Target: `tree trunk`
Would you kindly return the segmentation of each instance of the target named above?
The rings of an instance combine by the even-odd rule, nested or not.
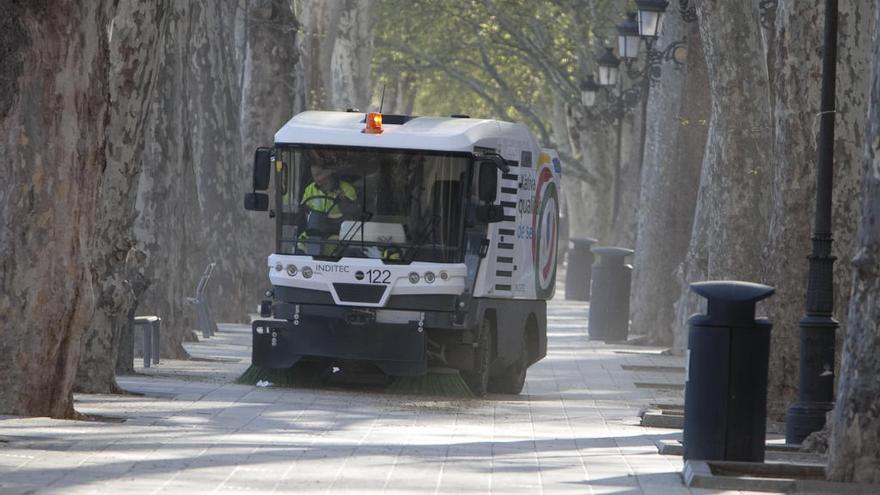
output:
[[[768,65],[771,69],[771,89],[773,100],[773,134],[774,138],[772,187],[768,198],[771,204],[768,238],[764,248],[765,282],[777,289],[772,304],[768,304],[768,315],[773,323],[768,382],[768,410],[771,417],[780,417],[797,395],[800,332],[798,322],[804,316],[807,273],[812,229],[812,212],[815,206],[816,135],[821,77],[821,51],[816,49],[823,29],[822,1],[780,0],[774,13],[775,24],[769,27]]]
[[[664,66],[663,77],[652,91],[648,106],[649,123],[639,202],[637,239],[634,257],[634,268],[632,329],[634,333],[646,334],[654,343],[668,345],[673,341],[674,304],[679,294],[668,288],[678,286],[675,274],[687,251],[692,229],[709,116],[709,86],[699,27],[696,23],[685,23],[676,15],[665,24],[661,41],[664,45],[680,39],[686,44],[687,58],[685,65],[676,71]]]
[[[248,0],[245,27],[245,41],[240,106],[240,138],[242,149],[242,158],[244,177],[240,191],[250,187],[249,177],[256,147],[273,145],[275,132],[294,115],[297,54],[296,47],[297,22],[287,0]],[[243,256],[242,261],[256,265],[255,272],[248,272],[241,282],[244,296],[253,301],[252,307],[269,286],[265,261],[274,249],[275,223],[264,214],[246,214],[245,221],[250,232],[239,256]],[[236,210],[241,212],[239,204],[233,204]]]
[[[104,2],[17,2],[2,0],[0,26],[3,54],[0,78],[0,178],[0,274],[0,414],[69,417],[73,415],[72,393],[83,333],[91,318],[95,304],[90,245],[94,235],[98,192],[106,163],[105,134],[108,118],[108,8]]]
[[[690,282],[715,279],[761,280],[760,260],[764,234],[767,229],[768,207],[766,203],[772,171],[770,167],[770,121],[768,77],[763,55],[764,49],[757,5],[751,2],[712,2],[703,0],[696,3],[707,68],[711,102],[711,115],[690,244],[681,272],[682,291],[676,306],[676,319],[674,325],[679,348],[683,348],[687,318],[703,305],[687,288]]]
[[[772,304],[767,305],[768,316],[774,324],[771,340],[770,370],[768,382],[769,411],[771,416],[780,416],[796,397],[798,380],[800,335],[799,320],[804,316],[809,254],[815,204],[815,178],[817,118],[821,72],[821,39],[824,5],[823,1],[779,0],[768,50],[773,106],[773,177],[769,200],[771,204],[768,237],[763,250],[764,282],[777,288]],[[868,70],[870,1],[846,2],[841,11],[838,66],[849,70],[838,70],[834,191],[834,254],[841,260],[847,260],[853,248],[858,192],[857,183],[860,151],[864,127]],[[850,279],[849,268],[845,262],[835,265],[835,314],[842,315],[848,302]],[[838,334],[845,333],[845,320]]]
[[[611,163],[611,168],[620,167],[620,179],[615,178],[616,172],[612,175],[613,185],[611,189],[612,196],[611,203],[612,208],[611,229],[608,243],[618,246],[634,248],[637,235],[637,219],[639,208],[639,196],[641,169],[641,129],[643,117],[640,113],[641,104],[639,108],[624,117],[620,127],[621,135],[620,164]],[[612,150],[615,161],[618,150]],[[615,191],[619,185],[621,191]]]
[[[880,414],[880,333],[877,326],[880,321],[880,225],[880,8],[874,14],[873,80],[870,91],[868,127],[863,165],[861,211],[855,257],[852,263],[853,271],[851,299],[849,304],[848,327],[843,354],[836,406],[832,413],[829,461],[827,471],[828,477],[835,480],[869,483],[880,483]]]
[[[562,254],[567,248],[568,241],[572,236],[572,212],[578,212],[580,198],[578,194],[580,187],[575,186],[576,180],[566,178],[565,185],[560,191],[560,200],[561,204],[560,219],[559,245]],[[557,92],[553,92],[552,122],[553,138],[557,152],[569,156],[574,156],[566,115],[567,107],[563,98]],[[560,256],[560,260],[565,258]]]
[[[371,101],[369,78],[372,58],[373,40],[373,21],[372,17],[373,3],[354,0],[344,0],[344,5],[336,24],[336,41],[333,47],[331,65],[331,96],[330,105],[332,109],[358,108],[365,111],[369,109]]]
[[[144,126],[148,113],[148,96],[154,83],[157,61],[156,44],[158,25],[167,6],[160,2],[141,2],[122,0],[118,5],[111,25],[109,86],[111,106],[105,171],[100,191],[96,234],[94,238],[92,270],[95,275],[97,304],[96,311],[83,340],[83,349],[77,373],[76,391],[91,393],[115,393],[119,391],[115,378],[117,351],[124,332],[130,332],[129,315],[144,284],[136,282],[145,255],[135,248],[132,227],[135,216],[135,197],[144,144]]]
[[[568,169],[563,169],[563,174],[567,176],[565,189],[570,189],[572,193],[566,193],[569,204],[569,236],[574,237],[588,237],[598,239],[600,245],[606,245],[610,243],[613,200],[613,166],[615,158],[616,129],[603,123],[601,116],[593,109],[586,109],[589,113],[585,115],[575,108],[568,120],[568,133],[573,157],[579,159],[580,163],[569,165]],[[594,180],[574,180],[570,169],[575,166],[588,171]],[[604,101],[597,101],[596,106],[600,108],[610,103]]]
[[[180,343],[194,327],[194,311],[185,301],[192,294],[208,262],[218,262],[208,288],[212,311],[216,320],[243,321],[256,305],[266,281],[265,259],[270,247],[271,231],[268,220],[256,218],[241,208],[242,193],[250,187],[253,145],[271,143],[274,130],[289,116],[280,116],[293,105],[283,103],[294,96],[291,90],[295,24],[284,2],[244,1],[237,3],[173,3],[159,34],[160,61],[157,85],[151,99],[144,157],[144,171],[139,184],[135,230],[140,248],[148,254],[145,272],[151,285],[139,303],[139,313],[156,314],[163,318],[163,356],[185,356]],[[243,132],[242,125],[253,126]]]
[[[327,110],[344,110],[348,108],[357,108],[365,112],[370,104],[370,88],[369,79],[372,55],[373,37],[373,25],[372,12],[375,7],[373,3],[354,0],[343,0],[332,2],[317,0],[303,0],[300,17],[304,34],[298,42],[306,96],[306,109]]]
[[[836,341],[836,363],[838,367],[841,360],[844,338],[848,331],[847,313],[850,303],[853,272],[849,262],[857,248],[857,235],[861,202],[864,152],[864,143],[867,132],[867,111],[872,81],[873,20],[880,5],[874,0],[855,0],[840,3],[838,23],[838,61],[836,106],[838,114],[836,120],[834,164],[834,185],[832,201],[832,231],[834,239],[833,253],[839,261],[834,265],[834,314],[841,322]]]

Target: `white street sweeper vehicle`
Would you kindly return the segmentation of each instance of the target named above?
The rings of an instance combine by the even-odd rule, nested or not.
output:
[[[528,367],[546,355],[546,301],[554,295],[561,163],[553,150],[541,149],[525,125],[484,119],[420,117],[374,113],[308,111],[296,115],[275,134],[275,147],[256,150],[252,192],[244,197],[247,210],[267,211],[276,221],[276,245],[267,262],[271,287],[260,307],[261,319],[253,322],[253,366],[268,368],[289,368],[301,360],[335,363],[370,363],[389,376],[421,376],[431,368],[457,369],[476,396],[491,391],[516,394],[521,392]],[[266,192],[274,175],[272,202]]]

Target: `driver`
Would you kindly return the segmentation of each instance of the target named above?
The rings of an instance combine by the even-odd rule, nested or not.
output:
[[[357,194],[356,190],[349,182],[341,180],[335,177],[331,170],[322,164],[312,164],[310,170],[314,181],[306,186],[300,205],[304,207],[300,209],[301,216],[300,227],[303,232],[300,236],[301,240],[312,238],[329,239],[338,238],[339,228],[343,220],[347,218],[356,218],[361,208],[356,204]],[[312,254],[330,255],[335,249],[335,245],[314,243],[307,247],[301,243],[299,248]],[[308,210],[308,219],[306,222],[305,214]]]
[[[319,164],[313,164],[310,168],[312,176],[314,180],[305,187],[301,204],[313,212],[323,213],[333,219],[356,217],[360,207],[356,204],[357,195],[356,189],[347,181],[338,180],[330,170]]]

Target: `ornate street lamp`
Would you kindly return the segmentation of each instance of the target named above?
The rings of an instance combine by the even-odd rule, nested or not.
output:
[[[820,124],[817,146],[816,197],[815,219],[809,268],[806,308],[806,315],[800,320],[800,348],[799,399],[786,413],[786,444],[800,444],[811,433],[825,427],[825,414],[834,407],[834,382],[835,336],[838,323],[833,317],[833,266],[835,259],[832,253],[832,205],[833,165],[835,132],[834,125],[836,110],[835,97],[838,9],[838,0],[826,0],[823,48]]]
[[[668,5],[667,0],[636,0],[636,5],[638,9],[639,27],[640,36],[647,38],[654,38],[658,37],[662,28],[662,24],[664,13]]]
[[[589,107],[594,107],[597,93],[600,87],[595,81],[592,75],[580,83],[581,100],[584,106]]]
[[[618,33],[618,51],[620,55],[626,62],[630,62],[638,57],[641,43],[639,31],[639,24],[637,20],[637,13],[628,11],[626,20],[616,26]]]
[[[619,72],[620,59],[616,57],[610,47],[606,47],[604,52],[597,60],[599,68],[599,85],[604,86],[615,86],[618,80]]]

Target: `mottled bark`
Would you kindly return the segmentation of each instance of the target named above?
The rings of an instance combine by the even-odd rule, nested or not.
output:
[[[677,286],[676,272],[687,251],[691,233],[709,118],[709,87],[698,23],[686,23],[678,16],[669,16],[660,41],[662,47],[679,40],[685,43],[687,58],[685,64],[676,71],[667,65],[663,70],[663,76],[652,91],[648,106],[648,133],[639,202],[637,239],[634,258],[634,277],[632,301],[632,332],[648,335],[655,343],[667,345],[673,342],[674,305],[680,293],[669,289]]]
[[[16,2],[0,0],[0,45],[2,52],[0,71],[0,140],[0,285],[0,401],[0,414],[68,417],[73,415],[72,393],[83,333],[90,320],[96,303],[90,266],[99,185],[105,166],[105,131],[108,119],[108,5],[103,2]]]
[[[280,2],[242,1],[235,3],[173,3],[160,30],[158,79],[150,101],[151,110],[145,132],[144,171],[139,184],[135,230],[139,247],[149,255],[144,271],[151,285],[139,302],[139,312],[159,315],[163,320],[163,356],[184,356],[180,342],[194,326],[194,313],[185,298],[192,295],[206,264],[214,260],[218,264],[208,288],[216,320],[244,321],[261,296],[264,285],[268,230],[265,224],[243,210],[240,198],[250,185],[252,148],[246,151],[243,136],[249,141],[246,146],[269,143],[287,105],[283,104],[286,96],[293,97],[289,86],[291,79],[282,79],[289,71],[292,58],[280,55],[292,49],[295,25],[281,26],[292,18]],[[242,134],[242,123],[255,127]],[[280,37],[263,36],[263,29]],[[254,79],[274,76],[270,82]],[[262,47],[247,44],[270,43]],[[265,65],[270,60],[279,67]]]
[[[873,14],[874,32],[868,125],[862,171],[862,201],[855,254],[852,264],[852,288],[847,321],[848,327],[842,361],[836,406],[832,414],[829,459],[827,473],[830,479],[871,483],[880,483],[880,414],[880,9]]]
[[[640,157],[641,153],[641,137],[642,125],[641,104],[637,108],[625,115],[621,123],[620,178],[613,177],[617,172],[612,173],[612,215],[610,231],[608,242],[616,246],[631,248],[635,247],[637,234],[637,218],[640,205],[639,196],[642,161]],[[616,160],[617,150],[612,150],[614,159]],[[619,183],[620,192],[614,192]],[[619,165],[612,164],[612,170]],[[619,194],[619,198],[614,197]]]
[[[369,79],[372,55],[374,21],[373,17],[374,3],[355,0],[343,0],[332,2],[317,0],[302,0],[300,18],[303,33],[298,42],[302,65],[305,99],[305,109],[332,110],[344,110],[348,108],[357,108],[365,111],[371,103]]]
[[[243,188],[247,188],[255,149],[260,146],[271,146],[274,142],[274,133],[294,115],[295,85],[295,67],[298,60],[296,45],[297,22],[287,0],[247,0],[247,19],[244,24],[245,38],[240,109],[240,138],[242,149],[242,170],[244,174]],[[275,230],[274,222],[264,214],[245,214],[251,234],[244,240],[241,250],[246,262],[255,264],[259,277],[251,275],[243,277],[241,291],[252,300],[261,296],[269,286],[265,273],[264,261],[274,248]]]
[[[867,133],[867,113],[872,77],[872,53],[873,19],[880,5],[874,0],[856,0],[839,3],[838,31],[837,112],[835,135],[834,184],[832,203],[832,233],[834,238],[833,253],[838,260],[834,268],[834,315],[841,323],[837,336],[837,362],[839,366],[844,337],[848,330],[847,314],[850,299],[853,273],[850,261],[856,249],[862,189],[862,165],[864,157],[864,145]]]
[[[331,107],[339,109],[354,107],[366,110],[370,104],[370,88],[369,81],[373,43],[373,3],[354,0],[345,0],[336,25],[336,42],[333,47],[331,62]]]
[[[615,136],[614,130],[599,122],[592,122],[589,127],[581,127],[576,137],[581,155],[581,166],[589,171],[598,179],[592,182],[579,181],[579,190],[576,190],[576,196],[570,196],[570,214],[569,224],[571,237],[590,237],[598,239],[600,244],[610,244],[613,201],[613,172]]]
[[[679,347],[683,346],[687,317],[701,308],[702,304],[688,289],[688,283],[711,279],[761,280],[760,260],[764,234],[767,230],[768,206],[766,201],[772,176],[768,77],[764,56],[763,39],[756,2],[712,2],[703,0],[696,3],[707,68],[711,102],[711,114],[690,243],[681,272],[682,291],[676,306],[676,317],[673,328]]]
[[[804,314],[807,271],[815,196],[816,137],[821,75],[821,35],[823,27],[822,1],[781,0],[775,12],[775,25],[770,26],[768,53],[768,65],[771,69],[771,89],[773,96],[773,176],[769,200],[772,205],[768,235],[764,249],[765,281],[777,289],[772,304],[767,306],[768,314],[774,324],[771,339],[770,368],[768,383],[768,408],[771,416],[779,416],[796,396],[799,353],[799,321]]]
[[[576,227],[572,224],[580,219],[572,217],[573,213],[580,216],[582,200],[580,195],[581,181],[566,176],[565,185],[560,190],[560,200],[561,204],[560,219],[559,246],[563,253],[567,248],[567,242],[572,237],[577,237],[571,232],[580,232],[582,229]],[[560,94],[554,92],[551,127],[553,134],[553,139],[557,152],[563,156],[570,156],[574,155],[568,124],[568,119],[566,114],[569,108]]]
[[[109,86],[111,106],[110,121],[107,131],[106,166],[100,189],[96,234],[93,239],[93,254],[92,270],[95,275],[97,304],[96,311],[83,340],[83,349],[77,373],[76,391],[92,393],[113,393],[118,391],[115,378],[118,348],[124,332],[130,332],[129,314],[144,285],[137,281],[145,255],[135,248],[132,227],[136,213],[134,205],[144,143],[144,126],[148,113],[149,94],[156,77],[156,42],[158,30],[167,2],[139,2],[131,0],[120,0],[110,25],[110,57]]]
[[[824,1],[780,0],[775,13],[768,53],[773,101],[773,173],[770,194],[770,223],[762,262],[764,266],[763,282],[777,288],[773,303],[767,305],[767,313],[773,322],[768,389],[770,415],[780,415],[797,395],[800,329],[798,322],[804,316],[807,273],[815,203],[815,173],[821,67],[821,35],[824,19]],[[870,1],[861,1],[842,4],[839,37],[839,47],[834,190],[834,253],[840,261],[849,259],[853,244],[855,227],[855,208],[859,192],[856,186],[864,128],[867,82],[868,29]],[[837,315],[844,314],[848,300],[850,277],[848,264],[838,262],[835,268],[835,305]],[[845,332],[845,321],[841,321],[840,336]]]

